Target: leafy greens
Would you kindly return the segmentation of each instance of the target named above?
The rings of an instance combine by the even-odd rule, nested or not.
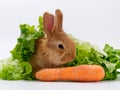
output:
[[[21,24],[20,26],[21,34],[19,38],[17,39],[17,43],[14,49],[11,51],[12,57],[7,59],[8,60],[4,60],[0,61],[0,78],[6,80],[19,80],[23,79],[25,80],[29,80],[33,79],[32,70],[32,68],[28,61],[30,60],[30,58],[35,51],[35,41],[39,38],[43,37],[44,35],[42,24],[42,17],[39,17],[39,24],[37,28],[35,26],[31,26],[27,24]]]
[[[119,73],[120,73],[118,70],[119,68],[120,70],[120,49],[115,49],[111,46],[107,44],[105,44],[103,51],[100,50],[94,46],[87,42],[79,42],[78,40],[74,39],[74,40],[76,43],[76,55],[75,60],[64,65],[64,67],[69,66],[73,66],[85,64],[91,64],[89,65],[95,64],[100,65],[104,68],[105,72],[105,75],[104,80],[112,80],[117,78]]]
[[[19,80],[24,79],[25,80],[29,80],[33,79],[32,73],[32,69],[31,65],[27,62],[21,62],[18,60],[14,60],[13,62],[11,58],[9,58],[6,60],[0,61],[1,66],[2,64],[2,69],[0,69],[0,78],[6,80]]]
[[[36,30],[35,27],[36,26],[31,26],[27,24],[22,24],[20,25],[21,33],[20,37],[18,38],[18,42],[14,49],[11,51],[13,59],[17,59],[21,61],[29,61],[29,60],[31,56],[35,51],[35,41],[39,38],[43,37],[44,34],[42,26],[42,17],[39,17],[39,24],[38,29],[40,30]]]

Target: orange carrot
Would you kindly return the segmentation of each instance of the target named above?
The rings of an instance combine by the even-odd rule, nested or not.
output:
[[[38,80],[49,81],[56,81],[60,80],[61,82],[61,80],[74,81],[84,81],[82,82],[93,81],[91,82],[95,81],[99,81],[103,79],[105,75],[104,69],[100,66],[98,65],[82,65],[78,66],[68,67],[61,68],[43,69],[37,72],[35,76]]]

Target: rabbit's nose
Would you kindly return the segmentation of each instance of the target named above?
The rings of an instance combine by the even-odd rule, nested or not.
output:
[[[72,61],[75,57],[76,56],[71,56]]]
[[[75,55],[68,53],[70,54],[67,54],[68,59],[71,61],[75,58]]]
[[[69,56],[67,57],[71,58],[72,61],[75,57],[76,55],[76,53],[67,53],[66,56]]]
[[[75,58],[75,54],[67,53],[66,56],[70,58],[68,59],[74,59]]]

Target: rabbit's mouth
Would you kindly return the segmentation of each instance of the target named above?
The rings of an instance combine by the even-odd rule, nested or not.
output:
[[[59,53],[51,52],[52,58],[50,55],[49,58],[49,63],[51,66],[52,67],[58,67],[69,62],[73,61],[75,57],[75,54],[66,53],[66,52],[60,55]]]
[[[63,64],[73,61],[75,57],[70,56],[66,55],[61,59],[62,64]]]
[[[67,57],[65,56],[63,57],[61,58],[63,59],[56,60],[56,64],[55,62],[50,64],[53,66],[51,67],[58,67],[65,64],[74,60],[75,59],[71,57]]]

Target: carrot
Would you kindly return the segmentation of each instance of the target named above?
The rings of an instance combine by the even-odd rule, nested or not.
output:
[[[82,65],[78,66],[69,67],[59,68],[55,68],[43,69],[39,71],[35,74],[35,76],[38,80],[49,81],[60,81],[58,80],[62,81],[60,80],[75,81],[84,81],[82,82],[93,81],[91,82],[95,81],[99,81],[103,79],[105,75],[104,69],[100,66],[98,65]]]

